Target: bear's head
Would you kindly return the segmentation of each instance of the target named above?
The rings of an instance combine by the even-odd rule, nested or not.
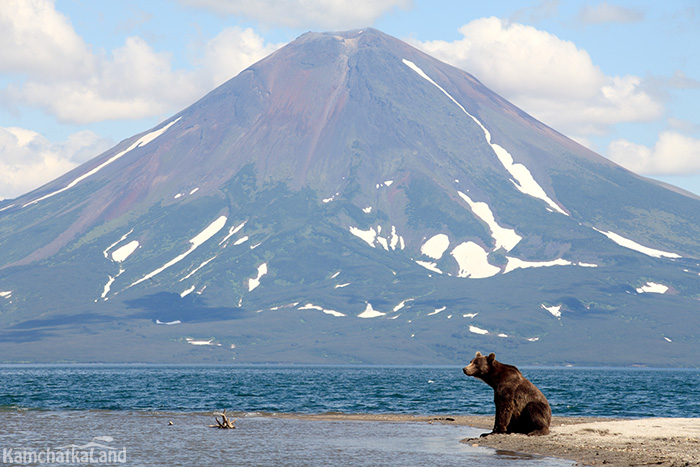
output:
[[[479,352],[477,350],[475,357],[471,361],[469,365],[463,368],[463,372],[468,376],[473,376],[477,378],[481,378],[489,373],[493,367],[493,363],[495,359],[495,354],[491,352],[488,356],[484,356]]]

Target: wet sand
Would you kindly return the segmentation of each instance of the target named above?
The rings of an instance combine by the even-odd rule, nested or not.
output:
[[[461,441],[470,445],[489,447],[502,451],[518,452],[570,460],[585,465],[628,466],[687,466],[700,465],[700,418],[654,418],[627,420],[592,418],[553,417],[550,435],[534,437],[524,435],[493,435],[483,438],[472,438]],[[421,416],[390,414],[340,414],[330,413],[311,415],[277,415],[305,419],[439,423],[471,426],[484,429],[488,433],[493,425],[493,416]]]

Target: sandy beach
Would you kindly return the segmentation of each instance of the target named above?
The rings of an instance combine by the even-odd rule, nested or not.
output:
[[[659,466],[691,466],[700,465],[700,418],[653,418],[629,420],[590,418],[554,417],[549,436],[531,437],[523,435],[493,435],[483,438],[472,438],[461,441],[468,444],[494,448],[501,451],[518,452],[570,460],[581,465],[632,466],[654,465]],[[370,415],[360,414],[318,414],[314,415],[288,415],[292,417],[306,419],[439,423],[474,426],[490,432],[493,421],[492,416],[420,416],[389,414]]]

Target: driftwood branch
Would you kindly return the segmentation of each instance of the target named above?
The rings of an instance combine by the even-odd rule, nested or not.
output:
[[[237,419],[229,420],[226,415],[226,410],[224,409],[222,413],[217,415],[221,415],[222,419],[221,422],[215,415],[215,419],[217,423],[216,425],[208,425],[212,428],[227,429],[235,429],[234,423]]]

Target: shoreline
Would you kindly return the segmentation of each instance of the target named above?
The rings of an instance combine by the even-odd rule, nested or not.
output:
[[[422,415],[391,413],[349,413],[333,412],[306,414],[298,413],[243,412],[227,411],[228,417],[321,421],[411,424],[417,426],[409,430],[417,439],[430,431],[420,429],[419,425],[436,424],[471,428],[450,439],[443,447],[443,452],[459,451],[459,442],[469,446],[493,449],[496,454],[508,455],[517,454],[556,459],[578,465],[601,465],[618,466],[651,465],[669,467],[700,465],[700,418],[646,418],[636,419],[553,416],[549,435],[531,437],[519,434],[499,434],[481,438],[477,434],[490,432],[493,425],[493,415],[456,415],[446,414]],[[85,411],[57,410],[36,411],[17,409],[0,412],[5,415],[12,426],[23,427],[27,420],[35,421],[35,417],[40,416],[47,420],[67,415],[79,417],[83,422],[66,433],[58,423],[56,432],[47,430],[47,439],[67,437],[65,443],[73,442],[73,437],[89,439],[95,436],[94,413],[99,417],[115,413],[125,415],[131,424],[160,432],[163,426],[180,425],[179,420],[187,420],[182,426],[204,427],[212,423],[218,412],[202,411],[183,412],[153,411],[89,410]],[[396,428],[373,428],[374,433],[391,432]],[[55,427],[53,423],[43,423],[41,427]],[[119,438],[128,441],[130,437],[122,433]],[[467,438],[460,440],[461,436],[476,436]],[[77,427],[79,435],[73,432]],[[84,423],[85,418],[92,423]]]
[[[650,465],[671,467],[693,465],[700,465],[700,418],[664,418],[620,419],[581,417],[563,417],[553,416],[549,435],[532,437],[520,434],[494,435],[483,438],[467,438],[460,441],[469,445],[487,447],[502,451],[509,451],[539,456],[569,460],[585,465],[627,466],[634,465]],[[381,422],[434,423],[481,428],[488,433],[493,426],[493,416],[438,415],[428,416],[397,414],[357,414],[326,413],[322,414],[270,414],[275,418],[294,418],[306,420],[327,420]]]

